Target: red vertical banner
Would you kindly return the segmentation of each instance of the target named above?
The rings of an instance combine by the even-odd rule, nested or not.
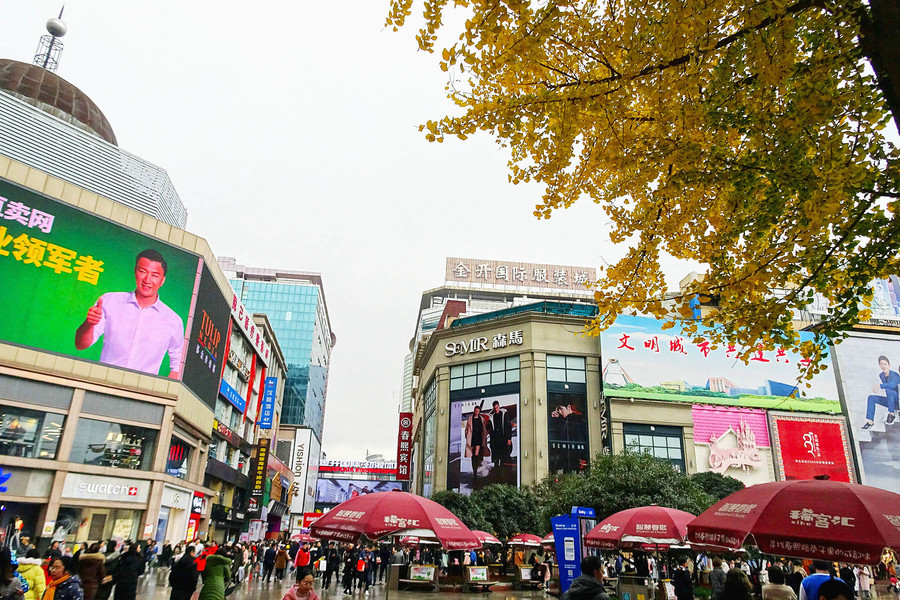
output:
[[[842,417],[830,417],[825,415],[769,412],[772,428],[773,449],[778,467],[780,480],[809,479],[826,476],[830,480],[846,482],[856,482],[845,423]]]
[[[412,452],[412,435],[413,413],[401,412],[399,415],[399,427],[397,453],[397,472],[396,479],[399,481],[408,481],[410,478],[411,458]]]

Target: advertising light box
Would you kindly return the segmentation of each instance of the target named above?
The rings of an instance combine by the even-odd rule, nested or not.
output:
[[[0,279],[3,283],[4,318],[0,323],[0,341],[158,376],[182,379],[186,361],[190,372],[184,382],[207,403],[214,402],[227,324],[222,318],[227,305],[200,256],[7,181],[0,179]],[[207,317],[192,321],[194,305],[202,306]]]

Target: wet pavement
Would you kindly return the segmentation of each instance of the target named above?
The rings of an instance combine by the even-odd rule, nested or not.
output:
[[[554,600],[551,596],[539,591],[504,591],[477,593],[430,592],[424,591],[390,591],[389,595],[384,585],[377,585],[371,588],[367,597],[362,591],[356,592],[351,596],[342,594],[342,589],[333,582],[330,590],[322,590],[321,579],[315,581],[314,590],[321,600],[387,600],[421,600],[439,595],[444,600]],[[294,582],[293,574],[287,574],[282,582],[266,583],[258,579],[245,580],[226,600],[280,600]],[[164,569],[158,569],[142,577],[138,587],[137,600],[168,600],[171,590],[167,584],[168,571]]]

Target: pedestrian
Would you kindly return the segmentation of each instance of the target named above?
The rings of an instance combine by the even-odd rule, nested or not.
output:
[[[71,557],[59,557],[51,560],[49,567],[50,580],[41,600],[84,600],[83,590],[79,576],[75,572],[75,564]]]
[[[818,589],[824,582],[834,578],[831,572],[832,567],[827,561],[817,560],[812,562],[812,573],[803,579],[800,588],[799,600],[818,600],[819,596]],[[852,600],[852,597],[847,599]]]
[[[265,550],[262,561],[263,569],[262,578],[269,584],[275,565],[277,552],[273,545],[269,545]]]
[[[307,567],[305,568],[299,568],[297,582],[290,587],[281,600],[319,600],[319,599],[313,588],[315,578],[311,570]]]
[[[330,588],[332,579],[336,574],[340,566],[340,558],[338,550],[330,543],[325,552],[326,552],[324,559],[325,561],[326,569],[323,578],[323,590],[326,590]]]
[[[226,595],[226,589],[231,579],[231,568],[232,560],[226,556],[226,552],[224,548],[220,548],[215,554],[210,554],[207,558],[205,568],[202,574],[203,584],[199,596],[199,600],[224,600]]]
[[[10,548],[9,547],[0,548],[0,600],[22,600],[24,597],[24,577],[17,575]]]
[[[199,577],[199,572],[194,557],[194,547],[187,545],[182,557],[171,567],[168,580],[169,584],[172,588],[170,595],[170,600],[190,600],[193,594],[196,590]]]
[[[561,596],[561,600],[610,600],[603,586],[604,568],[600,558],[597,556],[585,556],[581,563],[581,574],[572,581],[568,591]]]
[[[864,600],[868,600],[871,596],[871,573],[868,566],[863,565],[859,565],[855,568],[855,572],[859,597]]]
[[[89,546],[87,552],[82,553],[77,562],[77,568],[79,576],[81,580],[84,593],[84,600],[95,600],[100,585],[106,574],[105,569],[105,557],[100,551],[101,545],[98,541]]]
[[[95,600],[108,600],[116,581],[121,558],[121,554],[117,549],[117,543],[111,540],[107,542],[104,554],[105,555],[104,566],[105,576],[99,586],[95,595]]]
[[[380,547],[378,559],[378,583],[383,584],[385,576],[388,571],[391,560],[391,545],[384,544]]]
[[[155,540],[149,540],[145,548],[144,557],[147,570],[152,573],[155,569],[157,564],[157,559],[158,549]]]
[[[673,574],[673,580],[674,592],[678,600],[693,600],[694,598],[691,574],[688,568],[689,559],[684,561],[678,566]]]
[[[762,600],[797,600],[797,597],[793,590],[785,582],[785,575],[783,571],[780,567],[774,566],[767,569],[769,583],[762,586]]]
[[[280,546],[275,556],[275,562],[274,566],[275,570],[275,577],[276,581],[281,581],[284,577],[285,571],[289,563],[290,558],[288,552],[284,546]]]
[[[752,600],[753,587],[747,575],[741,568],[736,567],[729,570],[727,574],[725,584],[721,596],[721,600]]]
[[[711,600],[718,600],[724,587],[726,577],[726,573],[722,567],[722,558],[716,557],[712,560],[713,568],[710,573],[709,578],[711,589]]]
[[[801,562],[797,561],[793,561],[790,565],[791,571],[787,577],[786,582],[793,590],[798,597],[799,598],[802,582],[807,575],[806,571],[804,570]]]
[[[166,567],[171,567],[173,562],[173,549],[169,541],[170,540],[166,540],[159,554],[158,559],[161,566]]]
[[[857,586],[856,577],[854,570],[851,566],[845,563],[840,563],[839,575],[841,580],[843,580],[850,588],[854,593],[854,597],[856,596],[855,591]]]
[[[306,569],[310,566],[311,558],[308,545],[304,543],[297,551],[293,562],[293,566],[296,570],[297,577],[300,578],[300,569]]]
[[[38,551],[33,548],[26,552],[25,557],[18,559],[18,563],[17,572],[25,581],[28,587],[24,595],[24,600],[40,600],[46,588],[46,576],[43,566],[43,562]]]
[[[853,594],[853,589],[839,578],[832,578],[822,582],[816,590],[818,596],[817,600],[852,600]]]
[[[343,558],[342,585],[344,594],[351,594],[355,572],[356,562],[355,554],[352,545],[345,550]]]
[[[121,555],[115,583],[114,600],[136,600],[137,587],[139,578],[145,571],[145,562],[139,543],[126,542],[127,550]]]

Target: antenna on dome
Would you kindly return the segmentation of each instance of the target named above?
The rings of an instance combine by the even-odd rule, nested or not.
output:
[[[59,61],[63,48],[63,43],[58,39],[64,36],[68,30],[66,24],[62,21],[62,17],[65,5],[63,5],[57,18],[51,18],[46,23],[46,28],[49,34],[41,36],[37,50],[34,59],[34,64],[52,72],[56,71],[59,65]]]

